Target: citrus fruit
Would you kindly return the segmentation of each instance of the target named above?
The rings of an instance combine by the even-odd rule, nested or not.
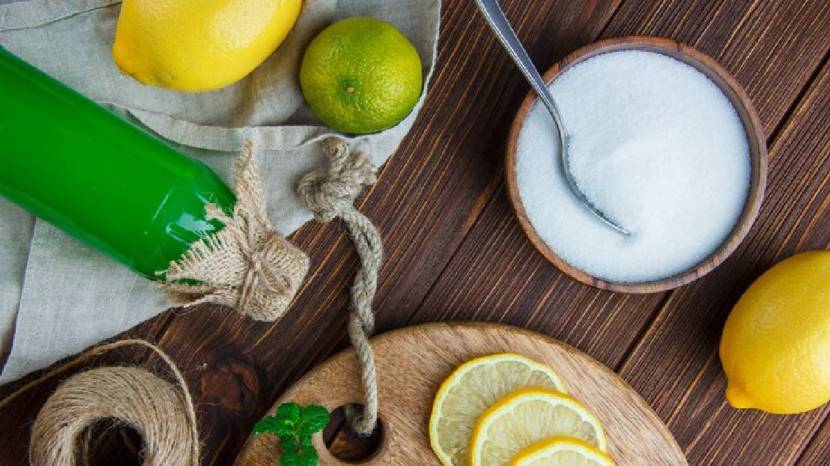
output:
[[[510,464],[510,466],[615,466],[614,462],[606,453],[583,441],[567,437],[552,437],[536,443],[520,451]]]
[[[582,440],[605,451],[605,437],[598,420],[580,403],[568,395],[545,388],[523,388],[505,397],[492,406],[479,417],[475,425],[469,448],[469,466],[501,466],[509,463],[521,450],[530,446],[534,443],[553,436],[566,436]]]
[[[725,325],[720,345],[720,357],[728,382],[726,398],[734,408],[753,408],[777,414],[799,413],[813,409],[830,400],[830,251],[813,251],[798,254],[780,262],[759,277],[746,291],[732,310]]]
[[[434,399],[429,428],[430,442],[435,453],[444,465],[466,465],[468,446],[476,419],[492,405],[504,396],[520,388],[531,386],[546,387],[564,392],[564,387],[558,376],[550,367],[520,355],[507,353],[481,357],[469,361],[461,365],[443,382]]]
[[[120,69],[142,83],[182,91],[205,91],[217,89],[234,83],[250,73],[270,55],[284,39],[294,24],[301,10],[302,0],[250,0],[244,1],[222,0],[123,0],[113,46],[113,57]]]
[[[315,37],[306,50],[300,70],[300,82],[303,94],[312,111],[327,125],[344,133],[361,134],[377,132],[397,124],[409,114],[419,99],[422,87],[422,67],[418,52],[409,40],[393,26],[377,19],[366,17],[352,17],[334,23]]]

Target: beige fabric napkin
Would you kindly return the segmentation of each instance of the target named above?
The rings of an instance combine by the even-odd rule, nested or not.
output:
[[[87,96],[167,139],[174,147],[207,163],[230,184],[233,157],[247,137],[255,144],[269,202],[268,213],[278,230],[287,235],[311,218],[293,192],[297,178],[323,162],[319,141],[336,134],[321,124],[305,106],[296,78],[303,50],[314,35],[337,18],[361,15],[376,17],[396,25],[415,45],[423,61],[425,81],[429,79],[434,65],[440,14],[440,0],[306,0],[297,24],[277,52],[247,78],[228,88],[208,93],[185,94],[144,86],[121,74],[112,61],[110,51],[120,3],[112,0],[28,0],[0,5],[0,45]],[[132,327],[164,310],[166,301],[153,284],[0,198],[0,352],[10,350],[0,381],[4,384]],[[395,128],[371,135],[346,138],[354,150],[364,151],[378,167],[392,154],[410,128],[426,94],[426,88],[414,112]]]

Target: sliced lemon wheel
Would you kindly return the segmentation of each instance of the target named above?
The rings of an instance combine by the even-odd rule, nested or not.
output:
[[[444,381],[434,399],[429,428],[430,442],[433,450],[444,466],[466,465],[468,461],[468,448],[473,428],[478,417],[494,403],[506,395],[520,388],[527,387],[544,387],[560,391],[566,391],[559,377],[550,367],[521,355],[506,353],[476,358],[461,365]]]
[[[579,402],[566,394],[543,388],[524,388],[512,393],[499,401],[482,414],[476,422],[469,448],[469,465],[474,466],[502,466],[508,463],[522,450],[541,440],[556,436],[566,436],[582,440],[604,451],[606,443],[604,434],[598,420]]]
[[[520,451],[510,464],[510,466],[615,466],[614,462],[610,456],[593,446],[583,441],[567,437],[552,437],[536,443]]]

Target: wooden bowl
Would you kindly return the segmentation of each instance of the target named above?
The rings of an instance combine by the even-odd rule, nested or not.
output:
[[[742,123],[749,145],[751,164],[750,189],[741,215],[731,233],[716,251],[688,271],[655,281],[643,282],[613,282],[593,276],[572,266],[557,255],[541,238],[529,220],[519,194],[516,170],[517,147],[519,135],[529,112],[537,100],[536,94],[531,91],[521,105],[511,127],[506,152],[506,182],[511,204],[520,224],[532,243],[540,253],[562,271],[578,281],[598,288],[627,293],[651,293],[672,289],[691,282],[711,271],[725,260],[737,247],[749,231],[758,214],[762,202],[767,173],[767,153],[765,137],[761,123],[749,98],[738,82],[715,60],[690,46],[672,40],[656,37],[633,36],[599,41],[576,50],[549,69],[543,76],[546,83],[552,82],[559,74],[575,64],[603,53],[625,50],[639,50],[663,54],[694,67],[717,85],[736,110]]]

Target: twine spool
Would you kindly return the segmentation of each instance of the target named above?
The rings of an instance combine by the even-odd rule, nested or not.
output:
[[[87,463],[87,454],[93,441],[89,436],[90,428],[100,422],[113,421],[130,427],[140,434],[143,444],[141,451],[144,466],[198,466],[200,459],[200,446],[194,407],[187,385],[174,362],[158,347],[143,340],[123,340],[91,349],[71,361],[52,370],[13,393],[0,403],[1,408],[23,393],[57,374],[80,364],[95,356],[118,347],[137,345],[151,349],[170,367],[175,385],[142,368],[134,367],[105,367],[93,369],[74,375],[63,382],[42,407],[34,423],[29,448],[29,460],[32,466],[79,466]]]
[[[144,465],[187,466],[196,466],[198,458],[193,458],[193,438],[187,413],[180,391],[170,383],[141,368],[131,367],[105,367],[80,373],[68,379],[54,393],[42,408],[33,426],[29,455],[31,465],[73,466],[77,464],[79,447],[87,439],[81,439],[87,429],[100,422],[111,419],[130,427],[139,433],[143,440]]]

